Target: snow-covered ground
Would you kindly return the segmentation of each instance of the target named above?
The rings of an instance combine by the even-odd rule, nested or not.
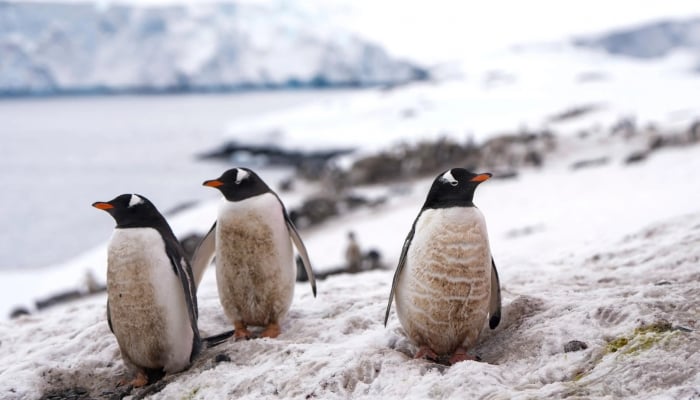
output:
[[[525,170],[517,179],[489,181],[478,189],[475,201],[485,215],[504,292],[504,317],[496,331],[485,330],[479,345],[473,350],[484,362],[464,362],[448,368],[411,358],[416,349],[405,339],[394,313],[385,329],[382,320],[395,264],[404,238],[432,180],[413,181],[410,194],[396,195],[380,209],[359,211],[302,233],[314,264],[321,266],[341,263],[346,230],[355,230],[362,246],[380,248],[392,270],[331,277],[319,283],[319,296],[313,299],[307,284],[298,284],[291,312],[282,325],[283,333],[277,340],[230,341],[203,354],[188,371],[166,378],[167,386],[152,398],[183,398],[194,399],[283,397],[306,398],[521,398],[621,398],[696,399],[700,394],[700,336],[698,322],[700,311],[700,207],[696,191],[700,184],[700,147],[663,149],[646,161],[628,166],[622,163],[623,154],[605,138],[593,137],[588,144],[613,159],[607,166],[572,171],[567,167],[571,155],[553,161],[542,170]],[[95,396],[111,389],[127,373],[105,319],[105,296],[100,295],[0,324],[0,392],[7,399],[38,399],[44,393],[82,386]],[[217,299],[213,270],[209,270],[200,289],[200,325],[205,335],[229,328]],[[205,230],[214,214],[215,204],[207,204],[171,219],[176,233]],[[566,353],[563,346],[574,339],[587,343],[587,349]],[[79,271],[83,261],[55,270],[56,278]],[[92,265],[105,257],[103,247],[90,255]],[[216,364],[215,356],[224,353],[231,359]],[[291,204],[296,199],[282,195]]]

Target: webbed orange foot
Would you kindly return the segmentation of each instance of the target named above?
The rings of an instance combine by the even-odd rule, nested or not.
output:
[[[424,345],[419,348],[414,357],[416,359],[424,358],[427,359],[435,361],[438,360],[438,355],[431,349],[427,346]]]
[[[235,341],[246,340],[250,339],[251,335],[251,333],[247,328],[245,323],[241,321],[235,321],[234,323],[234,327],[235,331],[233,336],[234,336]]]
[[[458,362],[465,361],[478,361],[478,358],[475,357],[468,354],[467,353],[466,349],[459,347],[453,354],[449,359],[449,363],[452,365]]]
[[[276,323],[270,323],[261,334],[261,337],[273,338],[277,338],[279,336],[280,332],[280,326]]]
[[[130,385],[134,388],[139,388],[144,386],[148,384],[148,376],[142,371],[138,371],[134,379],[130,381],[126,379],[122,379],[118,382],[118,386],[123,386]]]

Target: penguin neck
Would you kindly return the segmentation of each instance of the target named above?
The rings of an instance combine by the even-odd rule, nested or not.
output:
[[[445,199],[430,199],[424,204],[423,209],[438,209],[456,207],[475,207],[472,199],[463,199],[447,198]]]
[[[115,229],[143,228],[151,228],[159,232],[164,238],[170,236],[174,236],[174,234],[169,226],[165,220],[161,218],[154,218],[138,220],[130,220],[122,221],[116,225]]]

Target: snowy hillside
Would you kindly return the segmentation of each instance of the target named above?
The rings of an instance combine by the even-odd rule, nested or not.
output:
[[[644,59],[659,58],[667,55],[675,50],[688,50],[700,57],[700,17],[688,20],[672,20],[645,24],[640,26],[623,29],[619,29],[609,33],[590,38],[583,38],[576,40],[576,45],[602,48],[611,54],[620,55]]]
[[[485,330],[479,345],[473,351],[483,362],[464,362],[448,367],[411,359],[416,349],[405,337],[394,313],[385,329],[382,322],[393,270],[335,276],[319,283],[319,297],[313,299],[307,284],[298,284],[291,312],[282,325],[283,333],[277,340],[229,341],[202,354],[190,370],[165,378],[153,399],[273,398],[469,398],[514,399],[579,397],[594,398],[697,399],[700,394],[700,275],[700,207],[697,202],[697,189],[700,185],[700,146],[660,150],[641,164],[625,165],[617,158],[605,166],[572,171],[562,161],[540,170],[525,170],[518,179],[490,181],[478,189],[475,201],[485,215],[504,292],[504,316],[496,331]],[[105,296],[98,296],[0,324],[0,392],[5,399],[38,399],[47,395],[108,398],[118,392],[116,382],[127,374],[105,319]],[[403,240],[431,182],[428,178],[411,184],[408,195],[395,195],[382,209],[359,211],[303,234],[314,263],[321,266],[341,258],[343,237],[349,228],[357,232],[362,247],[378,246],[393,269]],[[213,271],[209,271],[200,290],[200,326],[206,335],[229,329],[218,302]],[[201,230],[214,205],[206,205],[171,220],[176,231]],[[590,147],[616,154],[608,139],[585,139]],[[94,261],[103,257],[104,248],[94,253]],[[72,266],[78,272],[85,260]]]
[[[362,40],[355,35],[326,23],[324,17],[301,7],[291,7],[285,2],[268,2],[264,4],[245,2],[147,6],[70,1],[64,3],[0,2],[0,94],[95,92],[216,90],[238,88],[357,86],[399,83],[425,77],[425,71],[411,64],[394,59],[382,48]]]

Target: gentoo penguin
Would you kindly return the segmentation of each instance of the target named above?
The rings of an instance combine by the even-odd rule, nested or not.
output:
[[[233,322],[236,339],[248,339],[251,335],[248,325],[265,327],[260,336],[274,338],[280,334],[279,322],[289,310],[292,300],[296,276],[296,266],[293,256],[292,241],[296,247],[308,275],[314,297],[316,293],[315,280],[306,249],[283,204],[275,192],[252,170],[245,168],[234,168],[225,172],[217,179],[204,181],[203,185],[219,189],[224,197],[219,208],[217,220],[200,244],[193,257],[194,280],[198,284],[206,267],[215,255],[217,285],[220,301],[228,318]]]
[[[165,219],[151,202],[143,196],[136,194],[123,194],[108,202],[96,202],[92,206],[110,213],[117,223],[108,246],[107,289],[107,318],[110,329],[116,338],[126,365],[137,370],[136,378],[130,383],[135,387],[144,386],[151,378],[185,370],[202,347],[197,324],[198,313],[195,284],[190,266],[182,248]]]
[[[488,173],[478,175],[461,168],[454,168],[440,174],[434,181],[423,205],[404,243],[394,278],[385,317],[386,325],[394,296],[399,320],[410,340],[420,347],[415,358],[426,357],[435,360],[442,356],[449,356],[450,363],[475,359],[467,355],[466,350],[474,345],[487,318],[492,330],[500,323],[501,301],[499,278],[490,250],[486,226],[483,215],[473,203],[474,192],[477,186],[491,177]]]

